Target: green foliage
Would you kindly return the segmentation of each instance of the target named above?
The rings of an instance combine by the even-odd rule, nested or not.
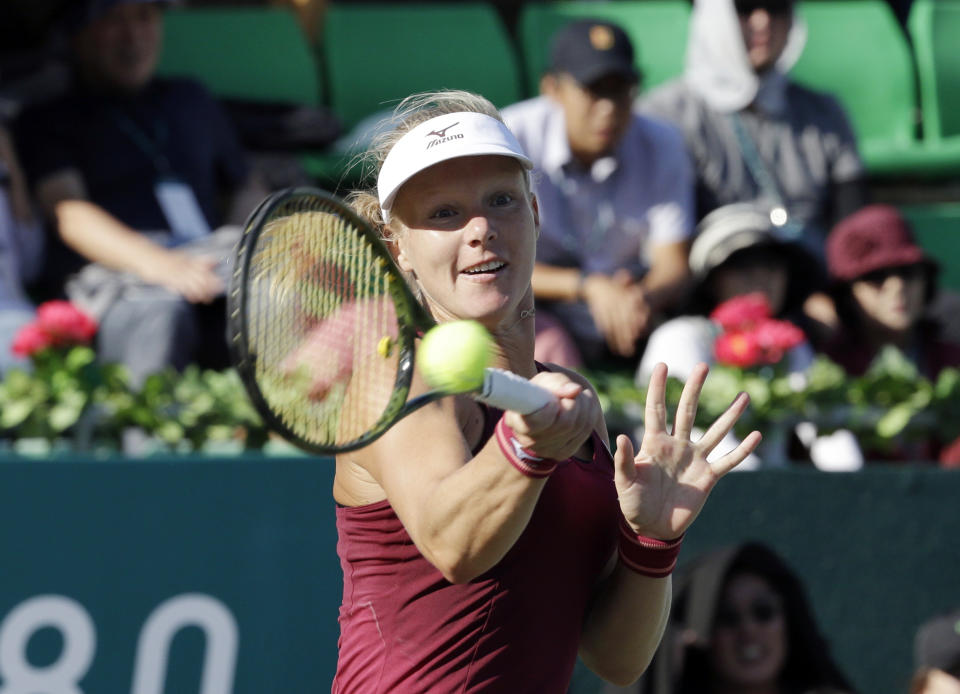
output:
[[[735,429],[741,436],[754,429],[769,431],[805,421],[814,422],[823,434],[840,428],[851,430],[866,449],[887,450],[897,441],[934,440],[949,442],[960,436],[960,369],[944,368],[933,383],[920,375],[913,363],[894,347],[888,347],[880,353],[865,375],[858,378],[849,378],[842,368],[825,357],[819,357],[804,375],[787,374],[778,366],[747,369],[723,365],[713,365],[702,392],[697,417],[697,426],[705,427],[724,411],[739,392],[746,391],[751,396],[751,404]],[[626,429],[641,425],[646,389],[634,383],[632,374],[603,372],[586,373],[599,392],[601,404],[611,425]],[[667,383],[668,411],[672,414],[679,400],[683,384],[672,376]]]
[[[242,449],[261,449],[267,441],[267,431],[252,405],[236,372],[231,370],[221,372],[189,367],[181,374],[172,369],[152,374],[139,390],[131,389],[126,369],[119,365],[98,363],[90,346],[75,346],[66,350],[46,349],[34,355],[32,372],[11,369],[0,383],[0,438],[13,439],[70,440],[74,447],[81,450],[105,443],[116,446],[124,429],[137,427],[172,450],[197,450],[219,442],[232,442]]]
[[[81,450],[105,443],[116,447],[125,428],[137,427],[171,451],[195,451],[224,443],[237,450],[259,450],[267,444],[268,432],[254,409],[235,370],[219,372],[190,367],[180,374],[172,369],[151,375],[139,390],[132,389],[123,366],[97,363],[91,347],[75,346],[67,350],[46,349],[33,357],[34,371],[10,370],[0,382],[0,439],[19,440],[69,441],[73,448]],[[754,428],[766,433],[804,421],[814,422],[823,433],[840,428],[851,430],[866,448],[884,450],[898,441],[932,439],[948,442],[960,436],[960,369],[944,369],[933,383],[919,374],[914,365],[893,347],[881,353],[864,377],[849,379],[840,367],[824,357],[818,358],[804,376],[791,375],[772,365],[748,370],[719,364],[712,367],[702,393],[696,423],[703,428],[720,415],[741,390],[750,393],[752,403],[736,429],[741,436]],[[586,374],[596,388],[611,427],[625,431],[642,423],[646,389],[635,385],[632,374],[596,371]],[[673,413],[684,384],[672,377],[667,382],[668,412]]]

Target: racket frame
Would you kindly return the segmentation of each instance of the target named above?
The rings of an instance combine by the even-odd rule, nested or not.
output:
[[[325,191],[309,187],[296,187],[277,191],[263,200],[249,217],[237,247],[235,264],[228,296],[228,344],[230,357],[256,409],[268,427],[299,447],[312,453],[330,454],[363,448],[383,434],[394,422],[413,411],[449,394],[432,390],[407,402],[414,371],[414,347],[416,338],[436,324],[414,296],[383,242],[372,228],[339,198]],[[253,252],[267,222],[282,207],[309,198],[318,198],[323,211],[340,216],[358,234],[366,236],[373,253],[384,262],[384,272],[389,276],[388,289],[396,311],[400,353],[395,381],[386,408],[374,425],[358,438],[340,445],[323,445],[306,439],[286,424],[270,405],[259,386],[256,376],[257,356],[251,347],[248,325],[249,305],[247,288],[250,277]]]

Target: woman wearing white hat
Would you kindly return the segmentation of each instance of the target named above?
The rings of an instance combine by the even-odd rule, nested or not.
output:
[[[697,368],[684,393],[673,432],[667,432],[664,399],[665,368],[654,370],[647,407],[648,434],[636,455],[628,438],[620,437],[615,457],[609,451],[603,416],[588,382],[572,373],[534,362],[533,296],[530,286],[539,213],[530,185],[528,159],[487,99],[461,91],[412,96],[397,108],[397,128],[376,141],[371,154],[378,173],[377,189],[353,194],[353,206],[381,231],[396,261],[437,321],[469,318],[482,322],[495,337],[495,363],[552,390],[557,400],[531,415],[496,411],[467,397],[448,398],[409,415],[369,447],[338,456],[334,490],[344,582],[339,660],[334,692],[565,692],[578,654],[603,677],[622,684],[635,680],[647,665],[662,635],[680,538],[699,512],[715,482],[758,445],[760,434],[751,434],[736,450],[708,465],[706,457],[748,405],[742,394],[696,444],[688,437],[706,366]]]

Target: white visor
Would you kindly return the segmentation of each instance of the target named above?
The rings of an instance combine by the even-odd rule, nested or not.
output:
[[[498,155],[516,158],[526,170],[533,167],[532,161],[526,156],[512,132],[499,120],[488,115],[472,112],[459,112],[438,116],[418,125],[400,138],[388,154],[381,168],[378,178],[378,194],[384,220],[389,222],[389,213],[400,187],[416,174],[442,161],[465,156]]]

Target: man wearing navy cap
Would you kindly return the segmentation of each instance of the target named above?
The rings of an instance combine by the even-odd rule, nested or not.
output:
[[[505,108],[502,116],[536,166],[535,184],[542,220],[533,285],[538,301],[538,356],[576,367],[578,358],[589,366],[625,360],[635,362],[644,338],[660,315],[674,307],[686,290],[688,241],[692,231],[693,176],[681,136],[669,126],[635,115],[631,109],[640,77],[629,37],[618,25],[588,18],[567,24],[553,37],[549,72],[540,81],[541,96]],[[570,336],[577,355],[568,349],[550,353],[558,335],[558,324]],[[571,339],[558,343],[570,347]]]
[[[241,222],[252,198],[262,197],[263,191],[252,183],[244,153],[225,114],[204,88],[190,80],[154,77],[161,47],[164,3],[157,0],[91,0],[74,15],[71,26],[73,87],[65,96],[23,112],[17,127],[25,168],[38,201],[58,234],[52,235],[49,283],[94,314],[100,323],[97,346],[101,359],[127,364],[136,384],[155,370],[209,359],[209,366],[225,365],[226,348],[220,327],[224,261],[231,247],[222,234],[211,232],[227,221]]]

